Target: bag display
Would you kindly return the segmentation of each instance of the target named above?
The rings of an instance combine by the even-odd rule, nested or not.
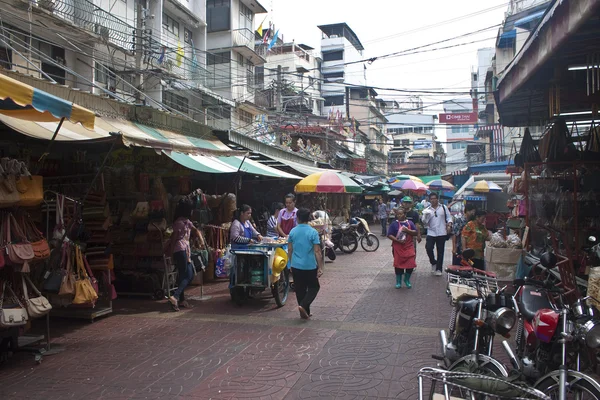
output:
[[[131,213],[131,217],[135,219],[144,219],[148,217],[149,209],[149,203],[147,202],[138,202],[135,208]]]
[[[72,263],[72,253],[71,249],[63,249],[63,262],[65,266],[64,274],[61,274],[62,278],[59,291],[58,292],[59,295],[75,295],[75,284],[76,280],[75,276],[73,272]]]
[[[19,196],[19,200],[18,205],[24,207],[32,207],[39,206],[43,201],[43,176],[21,176],[16,179],[16,185]]]
[[[33,284],[27,274],[22,275],[23,294],[24,294],[27,311],[30,318],[38,318],[43,316],[50,312],[52,307],[48,301],[39,291]],[[28,293],[27,284],[32,288],[37,297],[30,298]]]
[[[0,208],[12,207],[18,204],[20,198],[19,193],[16,189],[15,178],[13,175],[0,175]]]
[[[83,258],[80,248],[76,246],[75,249],[75,253],[77,272],[77,279],[75,283],[75,296],[73,300],[73,304],[82,305],[91,305],[93,308],[98,297],[97,291],[93,288],[92,282],[85,269]]]
[[[62,241],[65,235],[64,212],[65,199],[64,195],[57,194],[56,205],[56,222],[52,236],[52,240]]]
[[[7,243],[6,248],[11,264],[17,266],[24,266],[21,268],[28,268],[28,262],[34,260],[34,254],[32,245],[28,241],[20,229],[13,215],[9,213],[5,222]],[[11,234],[13,230],[16,234],[17,238],[22,243],[11,243]]]
[[[39,261],[44,260],[50,257],[50,248],[48,243],[41,232],[37,228],[29,215],[24,215],[22,219],[22,224],[27,240],[31,243],[34,253],[34,257],[33,261]]]
[[[51,252],[51,256],[48,263],[49,268],[44,278],[44,282],[42,286],[45,292],[55,293],[59,293],[61,286],[63,278],[62,264],[64,263],[63,253],[65,250],[60,248],[56,248]]]
[[[25,325],[28,320],[28,316],[26,308],[22,305],[18,298],[10,287],[4,281],[2,288],[2,294],[0,298],[0,328],[11,328]],[[7,292],[9,292],[16,301],[19,306],[18,308],[5,308],[4,303],[7,298]]]

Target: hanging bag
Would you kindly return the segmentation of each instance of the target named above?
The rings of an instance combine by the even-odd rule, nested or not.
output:
[[[25,298],[25,302],[28,314],[30,318],[38,318],[43,316],[49,313],[52,307],[46,298],[39,291],[33,284],[27,274],[22,274],[22,278],[23,292]],[[29,298],[27,283],[32,288],[37,297]]]
[[[65,266],[64,274],[61,274],[62,278],[59,291],[58,292],[59,295],[74,295],[75,293],[76,278],[73,271],[72,267],[73,263],[71,255],[72,255],[72,250],[69,248],[67,251],[66,245],[63,249],[63,263]]]
[[[26,324],[28,320],[28,316],[26,308],[22,305],[18,298],[9,286],[7,286],[6,282],[3,282],[2,290],[2,294],[0,298],[0,328],[12,328],[22,326]],[[17,308],[4,308],[4,302],[7,297],[7,292],[9,292],[15,300],[19,307]]]
[[[38,230],[30,216],[27,214],[22,217],[22,225],[24,229],[27,240],[30,242],[34,252],[34,257],[33,261],[39,261],[44,260],[50,257],[50,248],[48,243],[41,232]]]
[[[77,280],[75,283],[75,296],[72,304],[81,305],[91,305],[93,308],[98,297],[97,292],[95,291],[90,279],[85,270],[82,254],[78,246],[75,246],[75,253],[77,272]]]
[[[34,259],[34,255],[33,248],[25,237],[12,214],[8,214],[8,222],[6,225],[6,233],[8,242],[6,248],[11,264],[19,268],[21,272],[29,272],[29,262]],[[14,231],[21,243],[11,243],[11,231]]]
[[[15,175],[0,174],[0,208],[3,208],[15,206],[19,201],[19,194],[17,190],[16,191]]]
[[[16,181],[16,186],[19,193],[19,201],[18,205],[24,207],[32,207],[39,206],[43,201],[43,176],[20,176]]]
[[[65,198],[63,195],[57,194],[56,205],[56,223],[53,231],[52,238],[58,241],[62,241],[65,234],[64,216],[64,212]]]

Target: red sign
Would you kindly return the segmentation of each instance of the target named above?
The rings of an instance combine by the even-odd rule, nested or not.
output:
[[[439,123],[444,124],[477,124],[478,120],[477,113],[449,113],[447,114],[439,114]]]
[[[356,159],[352,160],[352,172],[359,173],[366,173],[367,171],[367,163],[366,159]]]

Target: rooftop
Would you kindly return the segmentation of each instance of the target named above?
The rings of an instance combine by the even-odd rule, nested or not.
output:
[[[321,25],[317,27],[329,38],[334,37],[344,37],[359,51],[365,50],[364,48],[354,31],[345,23],[336,23],[338,24]]]

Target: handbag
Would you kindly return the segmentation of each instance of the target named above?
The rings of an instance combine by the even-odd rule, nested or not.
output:
[[[16,189],[15,176],[13,175],[0,175],[0,208],[12,207],[18,203],[20,198],[19,193]]]
[[[71,257],[72,251],[65,248],[63,251],[63,261],[65,265],[65,270],[61,280],[60,287],[58,293],[60,295],[75,295],[75,284],[76,280],[72,268],[72,259]]]
[[[26,272],[23,270],[28,268],[28,262],[34,260],[34,255],[33,248],[21,231],[13,215],[9,213],[6,223],[5,222],[6,227],[7,241],[6,248],[11,264],[22,267],[21,272]],[[23,243],[11,243],[11,233],[12,227],[19,238]],[[12,226],[10,225],[12,220]]]
[[[27,310],[23,306],[15,294],[10,287],[6,285],[6,282],[3,282],[2,293],[0,300],[0,328],[11,328],[25,325],[28,321],[28,317]],[[4,308],[3,306],[7,291],[10,291],[13,297],[17,302],[20,307],[18,308]]]
[[[63,272],[61,267],[65,260],[65,244],[62,249],[60,248],[56,248],[51,252],[51,256],[48,263],[49,269],[46,273],[44,277],[44,282],[42,286],[45,292],[55,293],[59,293],[61,288],[61,284],[63,279]]]
[[[22,278],[23,292],[28,315],[32,318],[38,318],[43,316],[49,313],[52,307],[48,301],[39,291],[33,284],[27,274],[22,274]],[[27,282],[29,285],[37,295],[37,297],[29,298]]]
[[[34,257],[33,261],[39,261],[44,260],[50,257],[50,248],[48,243],[41,232],[37,228],[29,215],[27,215],[22,218],[23,223],[22,224],[25,230],[25,234],[28,241],[30,242],[34,252]]]
[[[75,252],[77,271],[77,279],[75,283],[75,296],[73,300],[73,304],[80,305],[90,305],[94,307],[99,294],[95,291],[90,278],[87,274],[85,270],[82,254],[80,249],[76,245]]]
[[[32,207],[39,206],[43,201],[43,177],[38,175],[26,177],[21,175],[16,181],[16,185],[19,196],[19,200],[18,205],[24,207]]]

